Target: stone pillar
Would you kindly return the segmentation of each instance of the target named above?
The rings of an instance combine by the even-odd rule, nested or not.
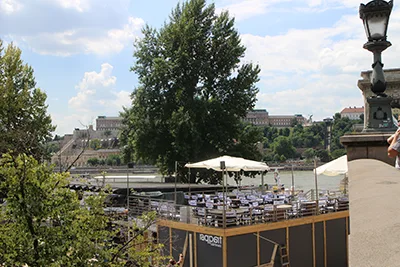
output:
[[[340,138],[340,142],[346,147],[348,161],[359,159],[376,159],[384,162],[394,167],[395,158],[389,158],[387,154],[387,149],[389,145],[386,140],[390,137],[391,133],[358,133],[356,134],[351,134],[345,135]]]
[[[395,102],[398,106],[400,102],[400,69],[390,69],[384,70],[385,78],[387,84],[385,93],[389,96],[393,98],[393,102]],[[368,115],[370,110],[369,103],[367,102],[367,98],[372,96],[375,94],[371,90],[371,77],[372,71],[362,71],[361,74],[362,79],[358,80],[358,86],[362,93],[364,100],[364,127],[365,127],[368,119]]]
[[[368,132],[364,133],[349,134],[340,138],[340,142],[345,146],[347,151],[348,161],[359,159],[376,159],[384,162],[394,167],[395,158],[389,158],[387,154],[387,149],[389,145],[386,140],[394,133],[388,132]],[[384,71],[387,84],[387,88],[385,92],[388,96],[391,96],[396,104],[400,103],[400,69],[388,69]],[[370,109],[369,105],[366,98],[374,95],[370,88],[371,84],[370,79],[372,71],[364,71],[360,73],[362,78],[358,82],[358,87],[362,92],[364,99],[364,123],[366,123]]]

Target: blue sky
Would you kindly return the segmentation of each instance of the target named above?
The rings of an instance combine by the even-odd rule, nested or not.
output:
[[[23,50],[23,60],[34,68],[38,86],[48,94],[48,111],[57,127],[56,134],[71,133],[74,128],[93,123],[98,115],[114,116],[131,103],[129,96],[137,85],[137,76],[129,70],[133,63],[133,41],[141,36],[140,30],[146,23],[159,29],[179,1],[175,0],[0,0],[0,36],[6,43],[13,42]],[[347,0],[210,0],[207,3],[215,3],[218,12],[228,10],[236,19],[235,26],[241,35],[242,43],[248,48],[243,62],[256,62],[261,68],[257,108],[265,108],[272,115],[302,114],[307,117],[312,114],[314,120],[321,120],[349,106],[362,106],[364,102],[361,92],[356,85],[361,71],[371,69],[372,54],[362,48],[366,39],[358,11],[360,1]],[[395,4],[389,25],[388,39],[394,45],[383,53],[384,68],[398,68],[397,57],[400,45],[400,13]]]

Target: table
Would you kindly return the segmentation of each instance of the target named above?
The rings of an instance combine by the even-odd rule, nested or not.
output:
[[[275,209],[276,214],[276,218],[275,218],[277,221],[287,219],[287,218],[286,214],[288,210],[292,209],[292,205],[284,204],[280,205],[277,205]]]
[[[237,208],[239,209],[227,209],[225,219],[226,217],[226,225],[227,227],[231,226],[235,226],[239,223],[239,219],[240,219],[242,215],[249,211],[249,209]],[[221,227],[222,225],[223,227],[223,220],[224,220],[223,216],[224,210],[218,209],[212,209],[207,211],[209,215],[213,215],[217,225]],[[236,213],[231,213],[234,211]]]
[[[317,207],[317,205],[315,201],[309,201],[307,202],[301,202],[300,207],[302,216],[309,216],[316,215]]]

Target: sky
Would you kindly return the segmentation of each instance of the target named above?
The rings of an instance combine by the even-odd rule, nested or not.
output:
[[[62,135],[94,123],[98,115],[117,116],[122,109],[131,105],[130,93],[138,86],[137,75],[129,70],[133,63],[134,41],[141,37],[141,28],[147,24],[159,30],[167,20],[172,9],[181,1],[177,0],[0,0],[0,38],[7,44],[11,42],[21,48],[23,61],[34,67],[37,86],[47,93],[48,112],[57,128],[55,133]],[[218,13],[226,9],[235,19],[235,27],[241,35],[242,44],[247,48],[243,62],[259,63],[261,69],[256,108],[265,109],[272,115],[284,115],[301,114],[308,118],[311,114],[314,121],[330,117],[344,108],[364,105],[363,95],[357,86],[361,71],[371,70],[372,53],[362,48],[366,38],[362,22],[357,11],[361,1],[349,0],[207,0],[209,4],[214,3]],[[400,12],[395,3],[389,23],[388,39],[393,45],[383,52],[382,59],[386,69],[399,67],[397,59],[400,49]]]

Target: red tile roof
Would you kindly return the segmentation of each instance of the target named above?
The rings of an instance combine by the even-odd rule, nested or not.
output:
[[[364,111],[364,107],[351,107],[347,108],[345,108],[339,113],[363,113]]]

